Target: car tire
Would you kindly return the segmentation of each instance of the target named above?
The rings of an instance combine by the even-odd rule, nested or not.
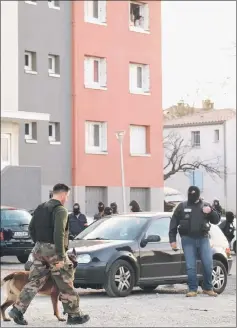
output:
[[[138,286],[145,292],[151,292],[155,290],[158,286],[159,285],[146,285],[148,286],[145,285],[143,286]]]
[[[233,245],[233,249],[236,255],[236,240]]]
[[[113,263],[108,273],[107,277],[107,281],[105,285],[104,284],[104,288],[108,296],[113,297],[125,297],[129,295],[132,291],[135,284],[135,273],[133,268],[131,264],[124,260],[117,260],[117,261]]]
[[[19,255],[21,256],[17,256],[18,261],[23,264],[25,264],[28,260],[29,255]]]
[[[212,274],[213,289],[217,294],[221,294],[225,289],[227,284],[228,274],[225,266],[221,261],[215,260],[213,262],[213,276]]]

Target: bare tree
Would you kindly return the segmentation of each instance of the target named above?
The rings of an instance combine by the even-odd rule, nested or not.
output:
[[[174,132],[170,132],[164,139],[163,143],[165,155],[166,162],[164,168],[164,180],[166,180],[172,176],[179,172],[186,172],[193,171],[196,169],[202,169],[204,170],[213,177],[216,176],[222,178],[224,170],[220,165],[220,158],[218,157],[204,161],[198,158],[187,159],[187,155],[193,148],[191,143],[186,143],[179,133]]]

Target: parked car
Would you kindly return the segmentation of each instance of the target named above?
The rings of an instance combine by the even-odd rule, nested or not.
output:
[[[104,218],[93,223],[70,243],[70,247],[69,254],[74,247],[77,253],[78,266],[76,270],[74,283],[75,287],[98,289],[104,288],[109,296],[114,297],[121,297],[129,295],[135,286],[137,286],[146,291],[151,291],[160,285],[183,283],[187,283],[187,279],[184,255],[180,243],[180,238],[178,238],[179,250],[176,252],[172,250],[169,243],[168,234],[171,213],[147,213],[141,212],[115,216],[112,218]],[[219,294],[223,292],[227,283],[228,274],[231,268],[232,260],[225,237],[219,228],[212,226],[210,234],[210,241],[212,245],[213,258],[214,262],[213,273],[213,280],[214,290]],[[202,268],[199,260],[197,266],[199,283],[202,284]],[[31,255],[25,267],[28,271],[32,263]],[[215,234],[221,235],[221,239]]]
[[[13,233],[13,237],[9,240],[4,240],[2,233],[0,240],[1,244],[1,257],[6,256],[16,256],[18,260],[22,263],[26,263],[28,259],[29,254],[30,254],[34,244],[29,235],[28,231],[28,227],[32,216],[29,213],[29,212],[23,209],[14,208],[14,207],[1,206],[1,229],[10,229]]]

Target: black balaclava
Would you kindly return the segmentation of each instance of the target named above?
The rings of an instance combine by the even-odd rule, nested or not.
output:
[[[108,207],[105,207],[104,212],[105,216],[110,216],[114,213],[113,212],[112,208]]]
[[[129,205],[129,206],[133,207],[131,209],[132,212],[140,212],[141,211],[140,208],[139,204],[134,200],[132,200]]]
[[[188,201],[189,203],[193,203],[193,204],[197,202],[200,198],[200,189],[196,186],[190,186],[188,190]]]
[[[73,212],[76,216],[77,215],[80,213],[80,205],[77,203],[75,203],[73,207]]]
[[[112,202],[110,205],[111,208],[113,212],[113,214],[117,214],[118,213],[117,209],[117,205],[116,202]]]
[[[105,204],[104,206],[103,202],[99,202],[98,205],[98,209],[99,213],[102,213],[105,209]]]
[[[226,212],[226,221],[229,223],[233,223],[234,219],[234,215],[233,212]]]

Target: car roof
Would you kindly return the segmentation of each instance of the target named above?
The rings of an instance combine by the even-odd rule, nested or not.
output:
[[[117,215],[120,216],[139,217],[156,218],[171,217],[173,213],[171,212],[130,212],[128,213],[121,214]]]
[[[1,207],[1,210],[17,210],[28,211],[25,209],[21,208],[17,208],[13,206],[7,206],[1,205],[0,209]]]

